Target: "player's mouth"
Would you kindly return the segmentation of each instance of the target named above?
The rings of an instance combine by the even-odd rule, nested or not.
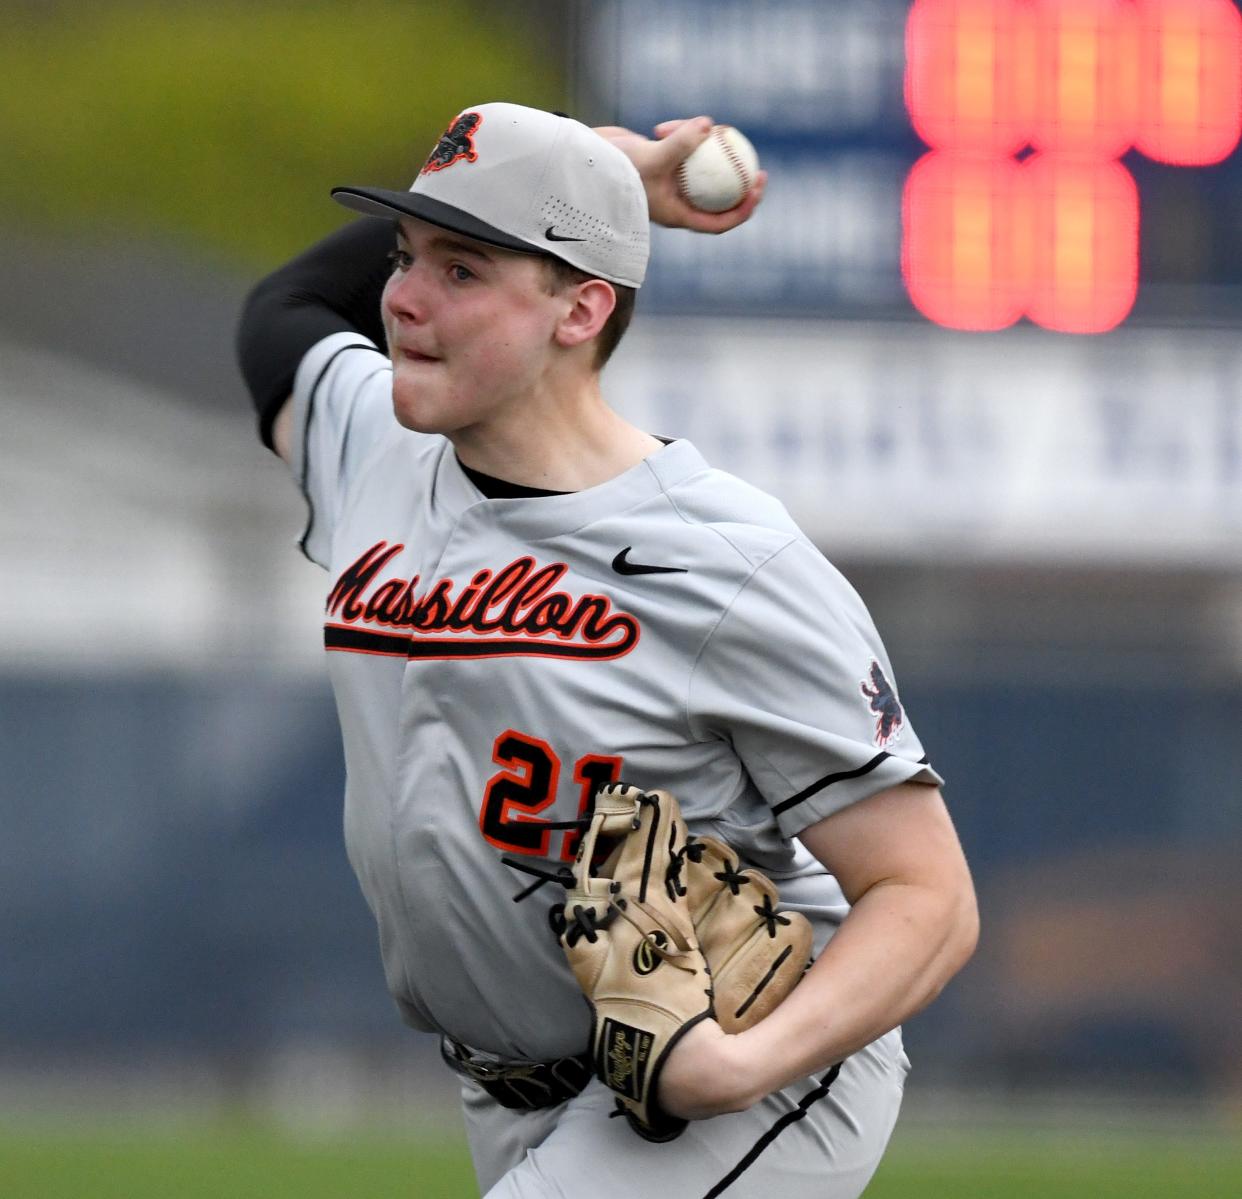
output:
[[[406,361],[416,363],[427,363],[440,361],[439,358],[414,350],[402,347],[398,347],[398,352],[401,358]]]

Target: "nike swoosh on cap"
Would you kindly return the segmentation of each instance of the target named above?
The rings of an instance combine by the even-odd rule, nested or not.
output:
[[[545,232],[546,239],[550,241],[571,242],[583,242],[587,239],[559,235],[554,232],[554,226],[550,225]]]
[[[613,570],[622,575],[629,576],[649,574],[682,573],[688,573],[687,568],[683,568],[637,563],[629,561],[627,556],[633,547],[628,545],[613,558],[611,565]]]

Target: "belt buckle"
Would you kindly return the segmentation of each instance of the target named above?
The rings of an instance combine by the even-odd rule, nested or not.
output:
[[[524,1076],[532,1066],[524,1064],[507,1065],[499,1061],[490,1062],[477,1056],[468,1047],[445,1036],[441,1042],[441,1053],[452,1068],[478,1082],[497,1082],[511,1077]]]

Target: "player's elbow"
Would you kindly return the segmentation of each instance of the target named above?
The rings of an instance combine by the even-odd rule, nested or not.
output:
[[[965,874],[944,896],[943,937],[940,949],[935,991],[937,996],[943,988],[969,961],[977,948],[980,931],[980,918],[976,894],[969,873]]]
[[[976,893],[968,876],[957,897],[953,936],[952,973],[957,973],[970,959],[977,949],[980,932],[980,917]]]
[[[922,995],[915,1003],[916,1010],[921,1010],[937,998],[948,984],[968,962],[977,948],[980,929],[980,919],[976,895],[968,872],[964,868],[950,881],[942,879],[938,885],[924,893],[924,910],[927,920],[925,927],[928,934],[926,962],[922,975]]]

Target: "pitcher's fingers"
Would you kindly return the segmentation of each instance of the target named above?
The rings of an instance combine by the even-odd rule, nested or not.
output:
[[[707,123],[708,131],[714,122],[708,116],[699,116],[701,117],[672,119],[660,123],[655,126],[653,131],[658,139],[662,140],[667,137],[681,126],[691,121],[702,121]]]

